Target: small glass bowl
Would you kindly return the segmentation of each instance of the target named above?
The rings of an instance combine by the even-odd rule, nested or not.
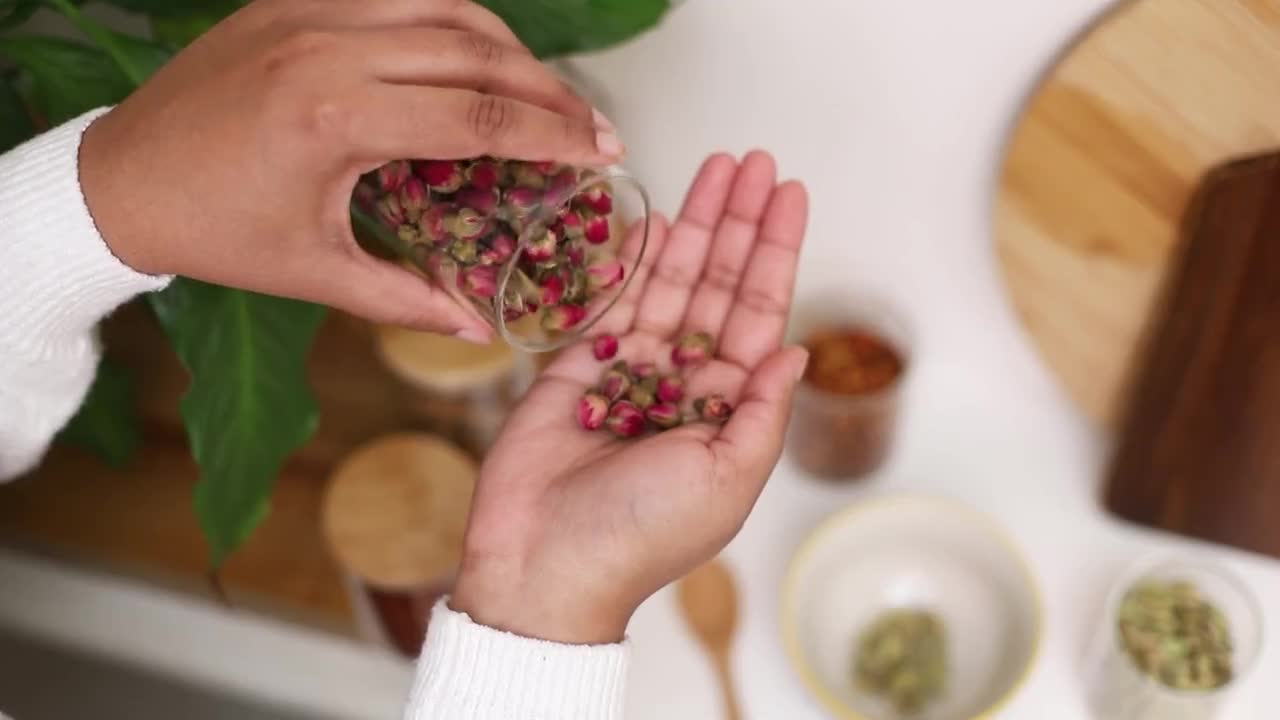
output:
[[[1114,585],[1108,596],[1102,622],[1089,650],[1087,683],[1090,702],[1099,720],[1209,720],[1215,716],[1253,669],[1260,654],[1263,634],[1263,617],[1261,607],[1250,589],[1232,572],[1210,562],[1159,556],[1140,562]],[[1232,643],[1232,679],[1221,687],[1210,690],[1186,690],[1176,689],[1142,672],[1124,649],[1118,628],[1120,607],[1127,593],[1144,582],[1189,582],[1225,616]]]
[[[465,306],[471,308],[512,347],[529,352],[550,352],[577,340],[607,313],[629,284],[647,246],[649,209],[648,194],[637,180],[617,168],[594,170],[549,163],[480,158],[466,161],[395,161],[359,179],[351,207],[358,226],[423,272]]]

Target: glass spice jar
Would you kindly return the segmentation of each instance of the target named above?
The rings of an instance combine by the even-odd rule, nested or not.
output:
[[[487,321],[508,344],[523,351],[544,352],[561,348],[582,336],[608,311],[627,286],[647,247],[649,200],[640,182],[618,169],[593,170],[550,163],[481,158],[464,161],[394,161],[359,179],[351,205],[360,229],[373,234]],[[631,219],[638,223],[633,233],[624,230]]]
[[[839,310],[840,305],[828,305],[793,329],[794,339],[808,349],[811,355],[804,378],[796,390],[787,444],[788,455],[800,469],[818,478],[832,480],[856,480],[871,474],[885,462],[893,447],[903,384],[909,368],[908,339],[904,326],[886,309],[866,302]]]

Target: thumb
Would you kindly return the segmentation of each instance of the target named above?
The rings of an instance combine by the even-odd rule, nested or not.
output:
[[[424,276],[408,269],[363,253],[345,256],[346,266],[341,272],[342,281],[333,289],[339,295],[331,304],[373,322],[444,334],[475,343],[489,343],[494,332],[475,309],[468,307]]]
[[[718,466],[735,468],[737,473],[748,475],[762,486],[781,454],[785,433],[790,416],[792,398],[796,384],[803,375],[810,354],[802,347],[788,347],[775,352],[764,360],[747,380],[738,406],[718,436],[716,446],[717,453],[731,453],[733,462]]]

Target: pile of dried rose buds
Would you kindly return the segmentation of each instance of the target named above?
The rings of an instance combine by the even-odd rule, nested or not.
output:
[[[438,281],[453,284],[472,302],[508,323],[537,312],[543,330],[569,331],[587,319],[589,302],[600,293],[617,288],[623,282],[625,267],[600,247],[612,237],[609,219],[614,207],[612,191],[604,180],[582,192],[577,191],[594,172],[553,163],[512,161],[483,158],[467,161],[394,161],[363,177],[356,188],[355,203],[393,232],[411,258]],[[497,298],[503,267],[513,259],[516,263],[502,299]],[[533,234],[516,258],[519,240],[526,229]]]
[[[649,362],[628,363],[620,360],[613,363],[603,374],[597,386],[587,391],[579,401],[577,412],[578,421],[584,429],[594,431],[605,427],[619,438],[636,438],[651,431],[660,432],[671,429],[691,420],[700,420],[718,424],[726,422],[732,414],[732,407],[722,395],[716,394],[694,400],[691,413],[682,412],[681,404],[685,397],[685,378],[678,373],[702,367],[713,357],[714,340],[709,333],[701,332],[684,336],[674,347],[670,357],[677,373],[665,374],[659,372],[655,363]],[[594,339],[593,350],[596,360],[611,361],[619,352],[619,341],[615,336],[605,335]]]

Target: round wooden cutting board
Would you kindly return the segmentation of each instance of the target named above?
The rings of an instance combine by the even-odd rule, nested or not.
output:
[[[1238,156],[1280,147],[1280,0],[1146,0],[1125,3],[1089,30],[1052,71],[1033,96],[1010,142],[995,208],[997,257],[1017,312],[1047,362],[1083,411],[1106,428],[1114,428],[1130,365],[1166,269],[1178,243],[1178,230],[1192,192],[1206,170]]]

